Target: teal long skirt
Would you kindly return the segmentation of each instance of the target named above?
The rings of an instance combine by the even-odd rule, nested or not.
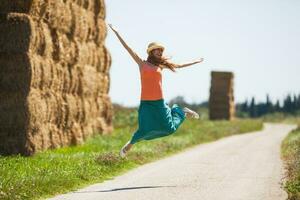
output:
[[[170,108],[166,102],[162,98],[161,100],[149,101],[142,100],[139,107],[138,114],[138,124],[139,126],[137,131],[133,135],[130,141],[131,144],[134,144],[142,140],[150,140],[170,135],[176,131],[185,119],[185,114],[179,106],[175,104]]]

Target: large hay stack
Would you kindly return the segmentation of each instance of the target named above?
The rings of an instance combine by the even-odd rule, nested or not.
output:
[[[104,0],[1,0],[0,7],[0,132],[0,154],[17,154],[30,155],[38,151],[80,143],[90,135],[99,131],[103,133],[109,132],[112,128],[112,106],[108,95],[109,85],[109,70],[111,62],[110,55],[104,45],[104,40],[106,36],[105,13]]]
[[[234,118],[235,112],[234,96],[233,89],[233,80],[234,76],[233,73],[229,72],[214,72],[214,70],[211,74],[211,86],[210,90],[209,107],[209,115],[211,120],[215,120],[222,119],[232,120]]]

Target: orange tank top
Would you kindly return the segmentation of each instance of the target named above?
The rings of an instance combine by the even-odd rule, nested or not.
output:
[[[143,62],[144,63],[140,66],[141,84],[141,100],[158,100],[163,98],[162,89],[162,76],[161,71],[163,70],[159,67]]]

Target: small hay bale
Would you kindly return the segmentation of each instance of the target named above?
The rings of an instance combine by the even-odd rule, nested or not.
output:
[[[29,58],[27,54],[19,54],[15,56],[13,56],[10,54],[1,54],[0,52],[0,64],[1,68],[0,79],[0,91],[9,93],[14,92],[22,92],[23,94],[28,92],[30,88],[31,75],[30,68],[30,63]]]
[[[13,12],[18,13],[22,13],[29,14],[33,17],[37,18],[41,18],[44,16],[46,8],[47,8],[47,1],[35,0],[1,0],[0,9],[0,13],[11,13]]]
[[[108,74],[111,64],[111,57],[109,52],[105,46],[101,46],[98,50],[97,53],[100,57],[99,61],[101,61],[96,65],[95,65],[97,69],[97,71],[104,74]]]
[[[95,8],[94,12],[96,15],[97,16],[101,17],[99,18],[105,19],[106,15],[105,2],[104,0],[95,0]],[[89,1],[94,1],[92,0],[91,0]]]
[[[84,135],[83,133],[82,126],[78,123],[75,122],[72,124],[71,131],[72,140],[71,138],[71,144],[74,145],[82,144],[84,139]]]
[[[25,14],[15,13],[9,13],[5,14],[1,14],[0,19],[0,30],[6,30],[0,32],[0,53],[18,54],[23,53],[36,53],[42,56],[46,56],[50,57],[53,51],[51,38],[49,30],[45,24],[39,24],[35,23],[31,17]]]
[[[30,47],[30,43],[32,35],[32,29],[33,25],[32,22],[28,16],[24,14],[13,13],[10,13],[6,14],[1,14],[0,17],[0,30],[6,30],[0,32],[0,53],[25,53],[29,51]]]
[[[95,67],[88,65],[83,66],[85,67],[80,68],[80,71],[81,75],[79,81],[80,81],[79,88],[79,95],[82,96],[97,96],[98,92],[104,87],[103,82],[103,75],[98,73],[97,72]]]
[[[47,4],[44,17],[43,16],[43,21],[47,23],[51,29],[57,29],[59,32],[71,34],[73,26],[73,19],[74,21],[71,11],[71,3],[67,2],[68,3],[64,3],[64,0],[50,0]]]
[[[58,36],[59,50],[59,61],[68,65],[74,65],[77,61],[77,54],[76,54],[78,50],[77,51],[76,43],[70,40],[67,36],[68,35],[63,34],[59,34]]]
[[[1,0],[0,7],[0,12],[3,13],[13,12],[28,13],[32,4],[32,0]]]
[[[102,46],[105,38],[106,38],[107,34],[107,29],[106,24],[103,18],[99,17],[97,17],[96,24],[96,28],[94,38],[93,38],[96,44],[100,46],[101,44]]]
[[[93,40],[93,36],[96,31],[95,15],[91,12],[89,12],[82,8],[77,5],[78,4],[73,3],[71,4],[71,8],[73,19],[73,29],[72,36],[73,38],[78,40],[81,42],[87,42]]]
[[[212,72],[211,74],[212,76],[210,92],[209,105],[209,111],[210,119],[214,120],[217,119],[223,119],[232,120],[234,117],[234,111],[235,109],[233,91],[233,73],[227,72]]]

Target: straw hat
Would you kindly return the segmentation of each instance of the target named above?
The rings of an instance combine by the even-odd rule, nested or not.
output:
[[[151,51],[155,49],[160,49],[164,50],[164,48],[161,44],[154,42],[153,42],[149,44],[147,49],[147,53],[150,54]]]

